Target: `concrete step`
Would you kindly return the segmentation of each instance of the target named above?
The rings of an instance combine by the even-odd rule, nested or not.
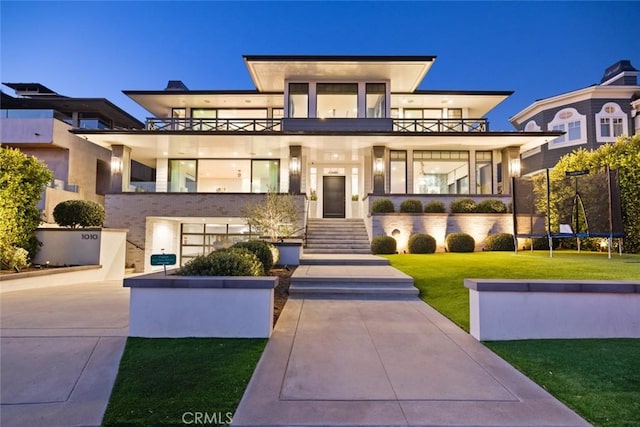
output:
[[[384,296],[415,296],[419,295],[419,290],[412,286],[382,286],[374,287],[363,285],[320,286],[310,287],[292,284],[289,289],[290,295],[361,295]]]
[[[310,248],[306,247],[308,248],[304,248],[304,253],[313,254],[334,254],[338,253],[349,254],[371,254],[370,248],[364,249],[365,248],[359,249],[343,249],[337,250],[334,248],[329,249],[323,248]]]
[[[346,243],[328,243],[326,244],[310,244],[306,246],[305,250],[312,249],[346,250],[359,249],[370,251],[370,245],[361,245]]]
[[[312,238],[307,238],[307,245],[312,244],[320,244],[343,243],[350,243],[369,246],[370,245],[368,239],[356,238],[343,238],[337,239],[323,238],[319,238],[316,237]]]
[[[388,259],[374,256],[358,255],[351,256],[345,255],[312,255],[304,254],[300,259],[300,265],[376,265],[389,265],[390,263]]]

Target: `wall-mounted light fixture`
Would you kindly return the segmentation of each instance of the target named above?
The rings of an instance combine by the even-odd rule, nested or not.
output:
[[[512,158],[509,163],[509,173],[511,177],[518,177],[520,176],[521,168],[520,158]]]
[[[290,174],[296,176],[300,174],[300,158],[295,156],[294,156],[290,158],[289,166]]]
[[[111,170],[112,174],[121,174],[123,170],[123,162],[121,158],[116,156],[112,156],[111,161]]]
[[[374,174],[380,176],[384,175],[384,162],[383,158],[375,158],[374,167]]]

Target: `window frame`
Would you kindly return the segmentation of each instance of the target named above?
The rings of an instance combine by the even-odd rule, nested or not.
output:
[[[615,102],[606,102],[598,113],[595,114],[596,140],[599,143],[615,142],[618,137],[622,135],[629,135],[628,122],[628,117],[619,104]],[[606,125],[609,135],[603,135],[602,129],[604,119],[607,121]],[[621,132],[617,134],[616,129],[617,125],[616,120],[620,120]],[[613,108],[613,112],[607,112],[607,108]]]
[[[547,129],[550,131],[560,131],[565,132],[565,134],[556,138],[548,143],[547,144],[549,150],[584,144],[588,142],[587,137],[586,120],[586,116],[579,113],[575,108],[567,107],[556,112],[552,121],[547,124]],[[580,133],[579,138],[570,139],[570,125],[574,124],[578,122],[578,126],[572,126],[571,129],[579,129]]]

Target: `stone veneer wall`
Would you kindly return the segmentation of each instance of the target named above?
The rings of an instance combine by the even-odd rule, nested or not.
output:
[[[147,239],[151,234],[151,230],[147,230],[148,218],[195,217],[231,217],[242,218],[242,208],[248,203],[259,203],[265,198],[266,194],[234,193],[121,193],[105,195],[106,218],[105,227],[114,228],[124,228],[129,230],[128,237],[126,265],[135,264],[137,271],[141,271],[143,266],[148,264],[152,248]],[[305,195],[295,196],[295,202],[299,208],[300,214],[298,228],[303,228],[304,216]]]
[[[397,252],[401,253],[407,249],[407,241],[412,234],[421,233],[429,234],[436,239],[437,251],[445,251],[445,235],[456,232],[463,232],[469,234],[475,239],[476,245],[475,251],[481,251],[484,247],[484,241],[488,235],[500,233],[513,233],[513,222],[511,214],[482,214],[478,213],[468,214],[421,214],[399,213],[389,213],[385,214],[375,214],[370,217],[371,223],[372,237],[383,235],[391,236],[394,229],[401,232],[395,237],[398,242]]]

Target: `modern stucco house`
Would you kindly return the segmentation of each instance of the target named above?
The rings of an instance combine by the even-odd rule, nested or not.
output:
[[[144,129],[77,129],[72,132],[111,151],[117,186],[106,196],[107,226],[129,229],[128,262],[140,269],[150,269],[149,254],[162,251],[177,253],[182,261],[216,248],[222,243],[246,238],[252,234],[242,217],[242,208],[249,201],[261,199],[268,190],[294,194],[301,212],[301,235],[308,218],[366,218],[372,198],[383,196],[445,199],[467,195],[477,198],[509,194],[509,176],[518,172],[520,152],[536,149],[561,133],[547,130],[491,131],[485,115],[510,95],[512,91],[458,91],[417,89],[434,63],[435,56],[247,56],[243,59],[256,88],[245,90],[190,90],[180,81],[170,81],[164,90],[127,90],[123,92],[151,113]],[[153,170],[154,180],[136,181],[129,178],[131,159]]]
[[[523,110],[512,116],[510,120],[516,129],[524,131],[561,131],[566,133],[542,145],[522,152],[522,174],[532,174],[554,166],[561,157],[581,147],[588,150],[597,148],[603,144],[613,142],[619,135],[632,135],[640,132],[640,87],[637,80],[638,70],[634,68],[629,60],[620,60],[606,69],[600,83],[551,97],[537,100]]]
[[[63,96],[39,83],[2,83],[15,91],[15,97],[1,92],[0,129],[0,145],[19,149],[26,154],[34,156],[42,161],[53,171],[54,181],[45,190],[40,205],[45,222],[53,222],[52,209],[61,201],[73,199],[85,199],[104,204],[104,195],[111,190],[112,169],[111,164],[112,150],[92,143],[85,138],[70,133],[70,129],[142,129],[143,124],[132,116],[104,98],[76,98]],[[134,172],[151,173],[152,170],[134,162],[130,165]]]

